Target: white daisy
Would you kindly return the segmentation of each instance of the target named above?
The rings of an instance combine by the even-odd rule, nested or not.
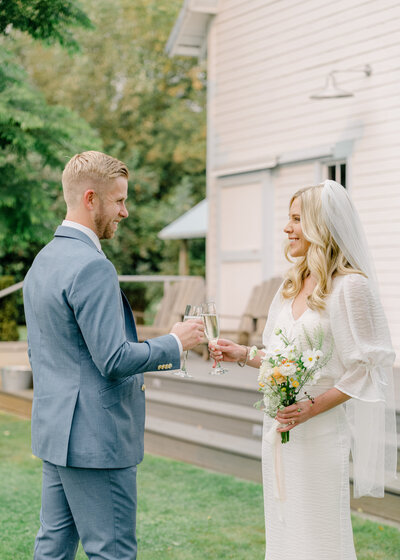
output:
[[[302,355],[301,359],[304,365],[307,369],[309,369],[315,366],[322,357],[323,353],[319,350],[311,349],[313,350],[305,350]]]

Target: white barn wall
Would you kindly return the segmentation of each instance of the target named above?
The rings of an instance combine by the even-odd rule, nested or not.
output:
[[[350,141],[352,145],[348,158],[348,186],[361,217],[377,267],[382,294],[398,358],[400,364],[400,192],[400,35],[400,3],[393,0],[338,0],[334,2],[315,0],[220,0],[217,15],[211,24],[208,41],[209,88],[208,189],[211,209],[207,250],[207,280],[209,292],[219,300],[225,313],[240,313],[253,285],[266,277],[282,273],[286,265],[281,252],[281,231],[286,219],[288,198],[296,188],[323,179],[318,160],[278,166],[271,172],[268,208],[263,207],[263,213],[268,214],[273,199],[273,225],[263,246],[266,253],[250,266],[237,255],[235,263],[223,261],[220,231],[228,231],[240,222],[240,230],[249,233],[254,225],[252,213],[244,208],[239,221],[228,197],[224,197],[221,220],[220,203],[221,180],[217,177],[230,169],[243,166],[250,170],[267,161],[278,161],[282,154]],[[354,91],[355,97],[320,101],[309,100],[310,94],[323,87],[326,76],[331,70],[360,67],[371,64],[372,74],[369,78],[361,74],[338,74],[337,79],[341,88]],[[225,185],[229,185],[229,177],[224,177]],[[257,229],[257,245],[261,243]],[[240,262],[244,271],[239,273]]]

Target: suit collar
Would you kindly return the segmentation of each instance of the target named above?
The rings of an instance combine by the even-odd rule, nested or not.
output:
[[[80,230],[66,226],[58,226],[58,227],[53,237],[63,237],[75,239],[82,241],[101,254],[103,254],[96,246],[94,242],[90,238],[90,237]]]

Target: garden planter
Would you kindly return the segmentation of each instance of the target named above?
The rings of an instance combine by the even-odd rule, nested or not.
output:
[[[28,389],[32,389],[32,372],[30,368],[26,366],[9,366],[1,368],[1,379],[2,381],[1,388],[3,391],[15,393]]]

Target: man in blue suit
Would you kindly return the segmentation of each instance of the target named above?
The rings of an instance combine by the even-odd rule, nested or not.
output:
[[[120,289],[115,268],[102,252],[99,240],[113,237],[120,221],[129,215],[125,206],[128,184],[128,169],[122,162],[100,152],[91,151],[75,155],[65,167],[62,179],[67,211],[66,219],[56,232],[53,240],[40,251],[26,277],[24,284],[24,301],[28,334],[28,350],[34,378],[34,395],[32,415],[32,452],[43,460],[43,476],[41,524],[35,543],[34,560],[70,560],[75,559],[79,538],[88,557],[92,560],[134,560],[136,556],[136,465],[142,460],[145,412],[145,391],[143,372],[179,368],[181,352],[198,344],[202,340],[203,327],[200,321],[177,323],[168,335],[138,343],[134,319],[129,304]]]

